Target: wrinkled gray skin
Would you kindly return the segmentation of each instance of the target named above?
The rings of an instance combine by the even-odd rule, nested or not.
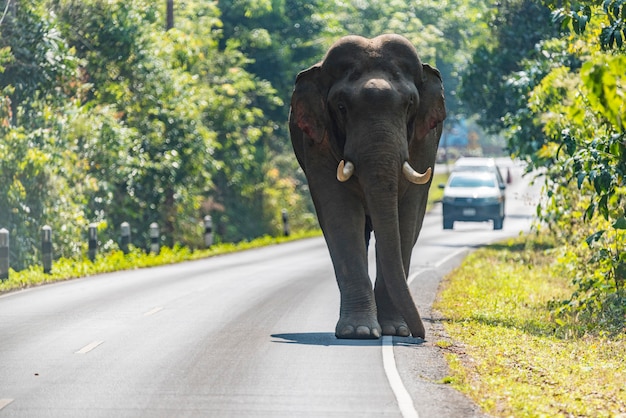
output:
[[[437,70],[421,62],[413,45],[400,35],[383,35],[372,39],[355,36],[342,37],[328,51],[323,61],[298,74],[291,102],[290,123],[291,139],[296,156],[306,175],[318,218],[330,252],[341,296],[340,316],[335,332],[337,338],[378,338],[382,335],[425,337],[425,329],[407,285],[411,252],[421,229],[431,180],[422,185],[411,184],[402,174],[402,165],[407,160],[418,173],[425,173],[429,167],[434,168],[436,153],[446,113],[442,82]],[[367,246],[372,228],[376,238],[377,275],[374,290],[368,275]],[[337,166],[342,159],[354,164],[354,175],[342,183],[337,177]]]

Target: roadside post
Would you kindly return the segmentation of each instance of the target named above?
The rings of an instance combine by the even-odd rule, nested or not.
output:
[[[286,209],[282,209],[282,213],[283,231],[283,235],[286,237],[290,235],[290,229],[288,217],[288,212]]]
[[[150,238],[150,252],[155,254],[159,254],[160,250],[159,239],[160,238],[159,234],[159,228],[158,224],[155,222],[150,224],[150,228],[149,232]]]
[[[43,270],[45,274],[50,274],[52,269],[52,228],[48,225],[42,226],[42,258]]]
[[[212,217],[208,215],[204,217],[204,238],[205,246],[206,248],[210,248],[213,244],[213,228]]]
[[[0,231],[0,281],[7,280],[9,277],[9,231],[3,227]]]
[[[95,223],[91,223],[88,228],[88,256],[91,262],[95,261],[96,256],[98,243],[97,242],[97,226]]]
[[[128,254],[129,250],[129,246],[131,239],[131,235],[130,224],[127,222],[123,222],[120,227],[121,231],[121,237],[120,248],[123,252],[124,254]]]

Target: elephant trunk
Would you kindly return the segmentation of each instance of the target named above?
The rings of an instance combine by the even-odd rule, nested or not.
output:
[[[398,207],[398,183],[401,170],[400,165],[396,164],[395,177],[388,174],[369,176],[363,179],[363,186],[377,242],[377,258],[381,264],[380,268],[384,278],[385,284],[391,300],[406,322],[413,336],[423,338],[425,337],[425,329],[410,292],[407,281],[407,272],[405,272],[402,256]]]

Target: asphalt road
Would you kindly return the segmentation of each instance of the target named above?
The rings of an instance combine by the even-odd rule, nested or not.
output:
[[[427,339],[399,338],[363,341],[334,339],[333,331],[338,316],[339,296],[328,252],[321,237],[177,265],[102,275],[21,291],[0,296],[0,417],[346,417],[464,417],[481,415],[479,409],[440,380],[448,374],[438,343],[445,336],[431,309],[441,277],[455,267],[472,248],[528,230],[538,188],[528,186],[519,167],[512,167],[514,180],[507,191],[507,217],[502,231],[493,231],[490,223],[456,223],[454,231],[443,231],[440,209],[435,208],[427,217],[415,251],[409,279],[416,303],[427,325]]]

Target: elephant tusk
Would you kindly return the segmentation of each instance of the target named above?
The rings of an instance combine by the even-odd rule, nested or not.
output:
[[[419,173],[412,168],[408,161],[403,164],[402,170],[406,179],[412,183],[420,185],[425,184],[430,180],[432,173],[432,168],[430,167],[422,174]]]
[[[338,166],[337,171],[337,178],[340,182],[344,182],[350,179],[350,178],[354,172],[354,164],[349,161],[348,161],[344,163],[344,160],[341,160]]]

